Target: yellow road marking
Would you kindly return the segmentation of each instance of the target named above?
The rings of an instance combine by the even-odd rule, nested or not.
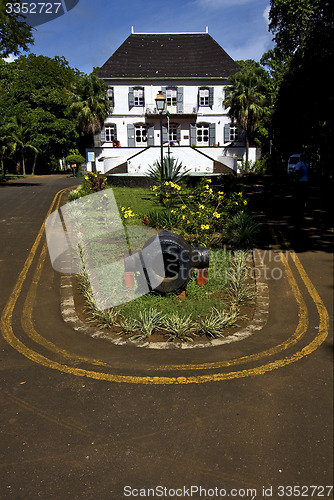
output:
[[[211,369],[237,365],[259,360],[265,357],[277,354],[282,351],[294,345],[303,337],[307,330],[309,321],[308,320],[308,313],[306,305],[290,267],[283,253],[280,252],[281,258],[284,265],[289,284],[299,307],[299,322],[293,335],[282,343],[276,346],[261,352],[254,354],[226,361],[206,363],[190,365],[168,365],[158,368],[160,369],[169,370],[173,369],[178,370],[195,369]]]
[[[102,361],[89,358],[72,353],[60,348],[37,332],[34,326],[32,318],[32,312],[35,300],[38,285],[47,253],[47,244],[45,243],[42,249],[36,270],[24,304],[21,320],[22,327],[27,335],[35,342],[53,352],[73,361],[79,361],[99,366],[110,366]]]
[[[25,332],[33,341],[57,354],[69,359],[83,362],[99,366],[109,366],[108,364],[101,361],[77,355],[60,348],[50,341],[47,340],[36,331],[32,319],[32,312],[35,300],[38,284],[40,280],[42,271],[47,253],[47,243],[45,242],[39,257],[37,265],[24,305],[21,320],[21,325]],[[54,214],[58,209],[61,202],[61,193],[56,204]],[[55,216],[53,218],[55,221]]]
[[[328,335],[328,313],[318,293],[308,277],[297,256],[293,260],[318,310],[320,321],[318,334],[312,342],[293,355],[255,368],[231,372],[187,377],[133,376],[98,372],[71,367],[51,360],[41,355],[24,345],[14,334],[11,322],[12,314],[17,300],[36,252],[44,230],[44,222],[16,284],[13,293],[4,310],[1,320],[4,338],[12,347],[29,359],[46,367],[77,376],[87,377],[99,380],[118,382],[149,384],[177,384],[200,383],[227,380],[262,374],[288,365],[309,354],[319,347]],[[288,267],[287,275],[299,307],[299,321],[297,329],[291,339],[291,345],[305,333],[307,327],[305,316],[306,307],[298,287],[287,262],[283,255],[283,261]],[[241,359],[251,361],[253,356],[263,356],[262,352]],[[65,190],[61,190],[55,197],[51,205],[47,217],[50,213],[58,195]],[[283,343],[273,349],[287,344]],[[234,364],[239,360],[232,360]],[[191,369],[189,364],[186,369]],[[192,365],[196,367],[201,365]]]

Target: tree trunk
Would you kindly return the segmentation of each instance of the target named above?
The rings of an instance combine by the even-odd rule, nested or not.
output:
[[[4,180],[5,177],[4,162],[4,155],[1,155],[1,175]]]
[[[25,168],[25,161],[23,151],[22,154],[22,171],[23,175],[26,175]]]
[[[246,155],[246,160],[245,162],[246,170],[248,169],[249,159],[249,138],[247,132],[245,134]]]
[[[32,169],[32,175],[35,175],[35,166],[36,168],[37,156],[39,154],[35,151],[33,164]]]

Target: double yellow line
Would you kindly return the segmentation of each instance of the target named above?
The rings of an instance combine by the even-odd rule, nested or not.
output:
[[[82,369],[57,362],[46,357],[31,349],[15,336],[12,325],[12,316],[17,302],[43,236],[45,223],[43,224],[20,274],[11,296],[6,305],[1,317],[1,329],[4,339],[15,349],[28,359],[45,367],[78,376],[113,382],[144,384],[178,384],[201,383],[228,380],[262,374],[284,367],[299,360],[315,351],[324,341],[328,334],[329,317],[326,309],[317,291],[308,276],[297,255],[290,253],[298,272],[318,310],[319,318],[319,328],[316,337],[308,344],[300,350],[291,355],[250,369],[193,376],[139,376],[121,375],[99,371]],[[304,299],[285,256],[283,252],[280,252],[281,257],[289,284],[298,306],[299,316],[298,324],[292,336],[281,344],[258,353],[222,362],[163,366],[158,369],[166,371],[203,370],[209,370],[230,367],[242,364],[260,361],[269,356],[276,355],[293,346],[305,335],[308,327],[308,312]],[[46,244],[44,243],[37,265],[33,279],[24,304],[22,318],[22,326],[29,337],[35,342],[68,360],[77,361],[110,369],[113,367],[100,361],[76,355],[60,348],[40,335],[34,328],[31,315],[37,288],[47,252]],[[53,209],[59,209],[62,195],[67,189],[63,189],[56,194],[52,202],[46,217],[50,215]]]

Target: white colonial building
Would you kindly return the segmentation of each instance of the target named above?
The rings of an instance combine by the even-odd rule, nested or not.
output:
[[[237,161],[243,159],[245,154],[244,133],[237,125],[232,123],[223,104],[228,77],[239,70],[238,66],[208,33],[185,33],[157,34],[137,33],[133,32],[100,69],[97,75],[108,84],[108,95],[113,107],[112,114],[106,120],[103,130],[95,139],[95,157],[97,170],[107,174],[142,175],[161,157],[160,115],[156,106],[156,96],[160,90],[166,98],[166,107],[162,115],[162,138],[165,157],[169,149],[171,156],[181,161],[185,167],[195,174],[212,173],[230,173],[237,170]],[[250,149],[250,159],[255,160],[255,148]],[[90,170],[92,166],[89,161],[87,166]]]

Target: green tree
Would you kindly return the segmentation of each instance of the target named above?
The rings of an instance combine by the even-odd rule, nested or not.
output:
[[[15,13],[13,8],[11,13],[10,11],[7,0],[0,0],[0,58],[5,58],[11,54],[18,55],[20,50],[27,51],[29,50],[29,45],[33,44],[32,28],[24,22],[24,16]]]
[[[268,75],[258,62],[251,60],[237,62],[241,67],[241,70],[229,78],[230,85],[226,90],[224,104],[228,108],[228,114],[245,131],[246,151],[246,165],[248,165],[249,159],[249,151],[250,141],[254,139],[254,134],[258,127],[265,110],[265,107],[268,103]]]
[[[70,108],[73,93],[72,89],[76,80],[81,78],[82,74],[70,67],[65,59],[57,57],[52,59],[44,56],[37,56],[32,53],[27,56],[22,56],[10,64],[0,60],[0,114],[3,123],[10,122],[13,116],[19,117],[20,121],[30,129],[30,144],[40,151],[37,161],[34,150],[26,150],[27,156],[32,159],[32,170],[37,163],[37,167],[50,170],[55,165],[59,164],[58,159],[64,157],[70,148],[76,147],[76,142],[79,136],[77,129],[77,121],[72,115]]]
[[[101,131],[105,120],[111,113],[112,109],[107,97],[107,87],[105,83],[95,75],[96,69],[89,75],[85,75],[77,81],[73,88],[71,109],[78,122],[80,128],[84,134],[89,148],[94,146],[94,135]]]
[[[332,1],[326,0],[271,0],[270,21],[270,29],[274,33],[276,45],[274,49],[263,56],[261,62],[269,67],[275,87],[275,102],[272,120],[273,136],[276,156],[286,158],[292,153],[306,150],[314,166],[316,165],[320,173],[328,177],[331,168],[330,145],[334,134],[333,125],[334,110],[332,85],[329,76],[329,62],[334,58],[334,6]]]

